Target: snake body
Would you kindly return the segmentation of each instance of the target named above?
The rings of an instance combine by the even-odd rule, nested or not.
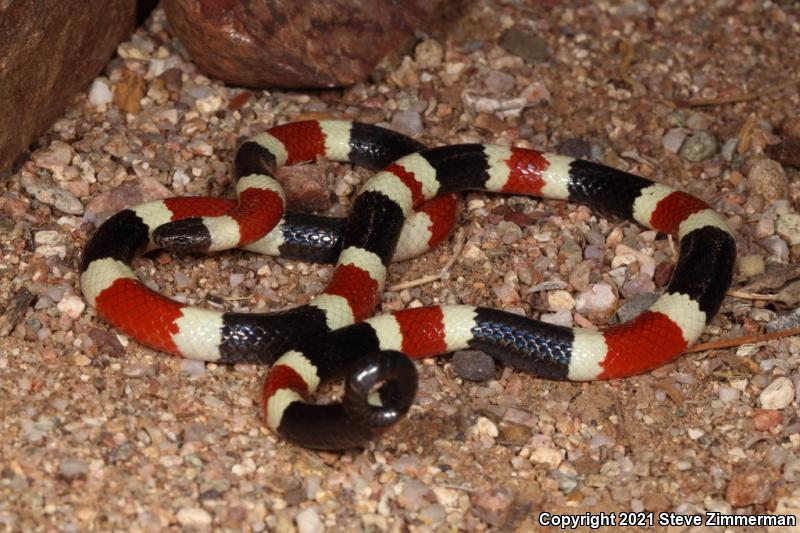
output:
[[[81,266],[81,289],[100,317],[145,345],[186,357],[217,362],[255,361],[272,364],[263,388],[263,412],[269,427],[290,441],[313,448],[334,449],[362,446],[404,416],[416,394],[416,371],[408,358],[426,357],[466,348],[482,349],[504,363],[552,379],[587,380],[619,378],[651,370],[672,360],[698,339],[719,308],[731,280],[736,251],[734,239],[722,216],[694,196],[628,173],[588,161],[521,148],[486,144],[463,144],[427,149],[409,138],[384,128],[346,121],[302,121],[274,127],[241,144],[235,160],[238,201],[207,198],[177,198],[143,204],[117,213],[102,225],[88,242]],[[418,307],[373,317],[391,258],[415,256],[445,238],[456,218],[454,191],[477,190],[581,202],[604,213],[633,221],[679,238],[679,256],[667,289],[648,310],[629,322],[593,330],[549,324],[499,310],[463,305]],[[228,313],[177,303],[143,286],[128,265],[137,254],[160,247],[176,251],[207,252],[239,247],[259,252],[337,263],[327,288],[306,305],[276,313]],[[345,222],[306,215],[283,214],[283,193],[271,176],[279,166],[321,157],[382,170],[363,185]],[[346,389],[341,403],[318,405],[305,402],[321,381],[346,372]]]

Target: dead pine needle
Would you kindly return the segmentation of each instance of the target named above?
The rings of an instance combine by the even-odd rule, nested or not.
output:
[[[447,274],[461,253],[465,244],[465,233],[463,227],[458,230],[456,237],[456,244],[454,248],[452,256],[438,274],[434,274],[422,277],[417,279],[399,283],[388,288],[388,290],[394,292],[434,282],[439,280]]]
[[[746,344],[753,344],[767,341],[791,336],[800,335],[800,327],[796,327],[780,331],[762,334],[750,335],[698,344],[689,348],[685,353],[695,353],[703,351],[736,347]]]
[[[770,294],[761,294],[735,290],[727,290],[727,295],[732,297],[749,300],[770,301],[775,301],[778,297],[778,295]]]
[[[800,78],[791,80],[757,91],[727,97],[713,98],[697,98],[693,99],[676,101],[676,104],[685,107],[694,107],[720,105],[743,102],[757,99],[770,94],[790,88],[800,83]]]

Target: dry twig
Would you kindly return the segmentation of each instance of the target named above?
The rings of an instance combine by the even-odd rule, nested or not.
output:
[[[678,106],[697,107],[704,106],[723,105],[727,104],[753,100],[760,98],[764,96],[790,88],[800,83],[800,78],[798,78],[763,89],[758,91],[725,97],[713,98],[697,98],[686,100],[680,100],[675,102]]]
[[[744,336],[693,345],[684,353],[694,353],[703,351],[727,348],[740,346],[744,344],[753,344],[790,336],[800,335],[800,327],[796,327],[776,332]]]

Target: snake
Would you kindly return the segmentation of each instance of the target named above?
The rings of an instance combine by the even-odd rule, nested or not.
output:
[[[695,196],[654,181],[595,162],[519,147],[491,144],[454,144],[431,148],[388,128],[346,120],[305,120],[274,126],[242,142],[233,163],[237,198],[179,197],[148,202],[119,211],[101,224],[87,242],[80,265],[81,292],[102,320],[146,346],[187,358],[222,363],[248,362],[270,364],[262,389],[262,414],[269,428],[291,443],[314,449],[335,450],[364,447],[405,417],[416,398],[418,378],[413,360],[470,348],[486,352],[500,363],[547,379],[579,381],[618,379],[646,372],[673,361],[698,339],[718,311],[732,280],[737,244],[723,216]],[[389,261],[417,256],[446,239],[457,220],[457,193],[465,189],[582,203],[605,215],[625,219],[678,239],[679,249],[670,281],[651,306],[629,321],[592,329],[552,324],[494,308],[465,305],[427,305],[375,315],[385,285]],[[174,301],[147,287],[130,267],[135,256],[160,248],[175,252],[207,253],[237,248],[263,254],[336,264],[326,288],[304,305],[269,313],[228,312]],[[274,177],[278,167],[321,158],[360,165],[377,172],[360,187],[345,220],[285,211],[284,193]],[[311,399],[321,382],[344,376],[344,392],[339,401],[321,404]]]

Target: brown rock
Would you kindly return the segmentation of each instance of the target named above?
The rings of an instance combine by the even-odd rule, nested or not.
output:
[[[725,499],[734,507],[741,507],[754,504],[763,504],[768,502],[774,488],[775,483],[780,477],[774,469],[761,467],[755,467],[733,477],[726,488]]]
[[[777,161],[782,165],[796,168],[800,168],[800,137],[787,137],[776,145],[768,146],[765,151],[767,156]]]
[[[772,409],[756,409],[753,418],[755,428],[759,431],[768,431],[783,422],[783,415],[780,411]]]
[[[0,170],[8,166],[60,115],[76,93],[95,77],[114,52],[118,43],[129,35],[134,26],[137,1],[133,0],[110,0],[102,2],[87,2],[80,0],[41,0],[34,2],[22,0],[0,2],[0,94],[0,113],[4,123],[14,127],[0,128]]]
[[[127,181],[115,189],[99,195],[94,198],[86,208],[84,217],[98,226],[109,216],[120,210],[148,201],[166,198],[171,196],[171,192],[154,178],[148,177]]]
[[[303,211],[315,211],[327,209],[331,203],[324,170],[316,165],[293,165],[279,168],[275,177],[284,188],[288,206],[292,209]]]
[[[330,87],[350,85],[364,80],[383,57],[412,36],[415,30],[434,28],[441,25],[437,18],[459,12],[458,4],[447,0],[394,2],[389,0],[311,0],[304,2],[288,0],[164,0],[162,4],[172,29],[189,51],[195,63],[207,73],[233,84],[258,87]]]
[[[490,525],[500,528],[504,526],[509,517],[516,495],[512,490],[504,487],[497,487],[484,490],[477,493],[471,498],[473,505],[472,512]]]
[[[147,92],[147,86],[145,81],[141,76],[130,70],[122,70],[120,79],[115,85],[113,91],[113,100],[115,105],[121,110],[127,113],[138,113],[141,109],[141,100]]]

